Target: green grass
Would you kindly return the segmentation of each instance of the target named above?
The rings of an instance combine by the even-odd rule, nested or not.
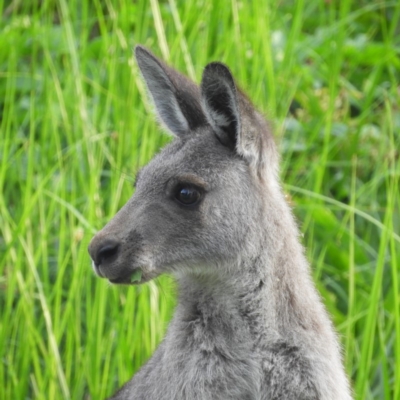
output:
[[[157,128],[132,56],[132,47],[140,42],[198,82],[205,64],[216,59],[228,64],[242,87],[274,123],[275,134],[282,153],[282,179],[304,233],[304,240],[317,284],[342,339],[345,362],[357,399],[400,399],[400,304],[399,285],[400,259],[400,133],[400,2],[396,1],[227,1],[222,4],[208,0],[190,1],[33,0],[0,2],[0,286],[0,399],[97,399],[106,397],[133,374],[154,350],[164,333],[174,305],[174,284],[168,276],[138,288],[113,287],[93,275],[86,248],[94,232],[102,227],[132,194],[135,171],[150,160],[155,152],[170,139]]]

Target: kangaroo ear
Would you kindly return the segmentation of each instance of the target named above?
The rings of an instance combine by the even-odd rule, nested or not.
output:
[[[218,62],[214,62],[207,65],[204,70],[201,85],[202,102],[206,115],[208,121],[211,125],[220,141],[224,144],[235,149],[240,129],[240,114],[237,96],[237,90],[234,80],[230,71],[224,64]]]
[[[254,107],[244,94],[237,88],[230,70],[223,64],[215,62],[207,65],[203,73],[201,86],[202,102],[206,117],[220,141],[233,149],[246,160],[250,167],[260,176],[265,178],[269,173],[275,182],[277,175],[278,158],[274,142],[268,122],[264,118]]]
[[[189,131],[193,130],[199,126],[206,124],[206,119],[202,111],[200,99],[200,92],[198,87],[190,80],[183,75],[169,67],[142,46],[136,46],[135,51],[136,59],[151,96],[154,102],[158,116],[161,121],[171,133],[177,136],[184,137]]]

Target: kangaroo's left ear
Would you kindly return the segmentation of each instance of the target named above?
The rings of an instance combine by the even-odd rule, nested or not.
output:
[[[255,173],[266,179],[268,174],[275,182],[277,176],[278,156],[269,125],[262,115],[257,111],[248,99],[237,87],[229,69],[222,63],[214,62],[207,65],[203,73],[201,85],[202,104],[207,119],[221,143],[231,148],[244,158]]]
[[[240,114],[238,106],[237,91],[235,83],[230,71],[224,64],[218,62],[214,62],[207,65],[204,70],[202,78],[201,87],[202,101],[206,116],[208,121],[213,128],[217,136],[222,143],[230,147],[235,148],[240,130]]]

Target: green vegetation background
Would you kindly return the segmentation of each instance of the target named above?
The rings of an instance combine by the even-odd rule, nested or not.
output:
[[[281,174],[288,197],[300,222],[315,281],[337,328],[343,345],[345,364],[358,399],[400,399],[400,326],[399,303],[400,243],[399,155],[400,141],[400,60],[400,1],[304,1],[272,1],[84,0],[0,1],[0,284],[0,399],[99,399],[107,396],[128,379],[152,353],[164,334],[174,303],[174,284],[168,276],[140,287],[114,287],[93,275],[86,249],[91,236],[107,222],[132,194],[135,171],[149,160],[160,147],[170,140],[155,124],[132,54],[133,45],[141,43],[198,82],[205,64],[216,59],[228,64],[242,87],[272,122],[282,155]]]

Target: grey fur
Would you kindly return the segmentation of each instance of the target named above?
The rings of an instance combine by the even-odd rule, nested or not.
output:
[[[268,124],[236,86],[228,68],[221,63],[212,63],[205,68],[200,89],[186,78],[164,64],[143,47],[137,46],[136,57],[160,118],[167,127],[178,137],[145,166],[138,177],[135,194],[108,224],[94,237],[89,247],[95,270],[99,275],[117,283],[127,283],[134,270],[142,269],[142,283],[164,273],[174,274],[179,286],[179,301],[165,338],[152,357],[141,369],[112,399],[170,400],[175,399],[213,399],[262,400],[291,399],[348,400],[352,398],[342,364],[339,345],[331,323],[312,281],[294,218],[281,190],[278,178],[278,155]],[[184,206],[175,199],[180,187],[198,187],[202,197],[196,206]]]

